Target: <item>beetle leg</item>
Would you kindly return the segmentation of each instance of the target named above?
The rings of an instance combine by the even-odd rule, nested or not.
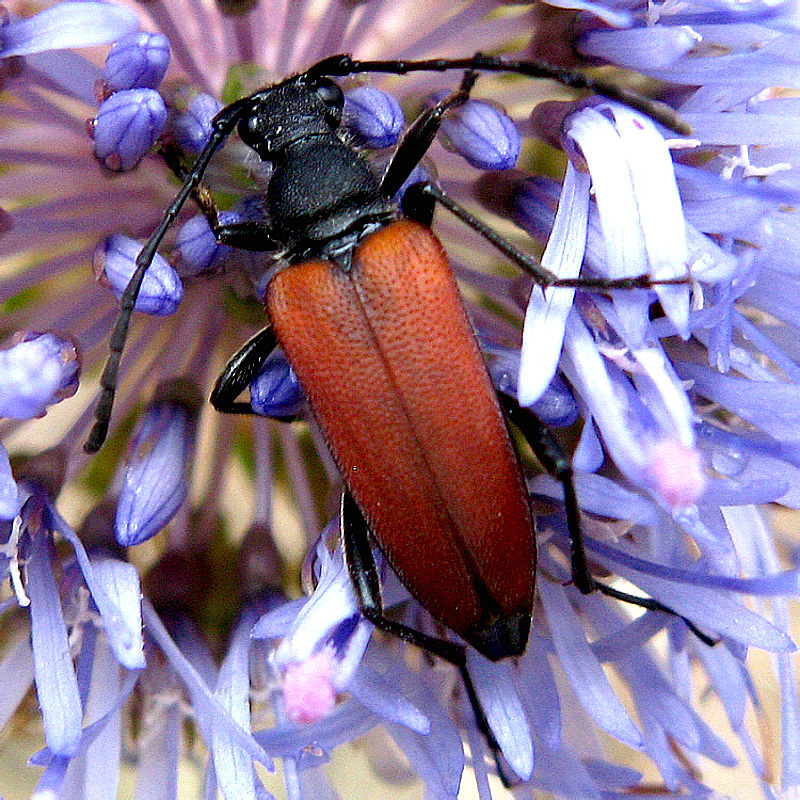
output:
[[[477,79],[477,73],[468,69],[464,74],[459,88],[420,114],[405,134],[396,149],[381,181],[381,192],[387,197],[393,197],[425,155],[429,149],[439,131],[445,113],[449,110],[463,105],[469,98],[469,94]],[[425,224],[430,224],[430,219],[413,218]],[[433,210],[433,201],[428,201],[431,217]]]
[[[257,221],[243,221],[236,223],[212,227],[215,237],[220,243],[246,251],[263,252],[274,252],[281,248],[282,244],[275,238],[272,229],[265,223]]]
[[[577,497],[574,485],[572,468],[566,455],[548,428],[541,423],[533,412],[520,406],[515,398],[503,392],[497,392],[500,402],[511,422],[520,430],[544,469],[561,483],[564,491],[565,509],[570,540],[572,581],[582,594],[598,591],[612,598],[653,611],[664,612],[681,619],[700,640],[711,647],[718,641],[704,633],[690,621],[670,608],[651,598],[641,597],[620,591],[597,580],[592,576],[587,559]]]
[[[406,190],[403,200],[403,210],[413,217],[415,208],[424,206],[425,199],[429,198],[443,206],[484,238],[504,255],[530,275],[542,287],[567,287],[600,291],[619,289],[623,290],[640,289],[647,289],[657,285],[690,284],[690,277],[659,279],[655,280],[646,274],[617,279],[589,279],[585,278],[563,279],[543,267],[536,258],[520,250],[454,200],[439,187],[429,182],[421,182],[411,186]]]
[[[484,736],[494,756],[499,777],[508,788],[513,783],[502,766],[501,751],[491,731],[467,668],[465,646],[428,635],[386,617],[384,611],[379,576],[372,549],[367,523],[349,491],[345,489],[342,496],[340,515],[341,534],[345,561],[361,614],[377,628],[440,658],[458,668],[479,729]]]
[[[202,183],[198,183],[191,194],[192,199],[206,218],[210,227],[218,242],[243,250],[261,252],[278,250],[282,245],[274,236],[272,230],[266,223],[255,220],[223,225],[219,223],[219,209],[210,191]],[[165,163],[180,181],[186,181],[190,173],[183,163],[182,152],[178,146],[170,142],[161,147],[160,153]]]
[[[272,327],[268,326],[250,339],[230,360],[217,380],[210,396],[210,402],[215,409],[223,413],[246,414],[254,414],[249,403],[236,402],[236,398],[255,378],[267,358],[277,345],[277,339]]]
[[[378,572],[372,550],[368,525],[349,491],[345,490],[342,499],[340,519],[342,540],[345,560],[361,612],[371,622],[380,629],[440,657],[459,668],[466,665],[464,647],[423,633],[390,619],[385,616]]]

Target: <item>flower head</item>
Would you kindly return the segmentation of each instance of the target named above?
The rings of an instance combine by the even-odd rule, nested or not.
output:
[[[332,793],[322,765],[359,737],[389,736],[375,760],[383,777],[415,775],[431,796],[456,797],[468,764],[482,798],[504,791],[491,776],[561,797],[726,793],[723,780],[695,766],[701,756],[731,775],[741,752],[735,794],[797,792],[800,782],[795,671],[788,602],[798,594],[798,571],[784,568],[761,503],[800,509],[798,234],[796,21],[790,4],[757,2],[733,5],[557,3],[546,13],[516,3],[245,2],[199,7],[177,0],[143,4],[58,2],[32,16],[14,3],[2,19],[4,170],[0,173],[2,288],[8,338],[0,351],[0,575],[3,581],[0,721],[25,714],[27,690],[36,691],[44,747],[30,759],[36,796],[115,796],[123,771],[133,769],[138,792],[175,797],[186,747],[209,792],[244,799],[282,791],[291,798]],[[430,196],[406,188],[430,180],[507,239],[524,267],[542,252],[540,279],[503,277],[511,267],[471,228],[439,208],[431,225],[444,242],[494,386],[533,411],[569,454],[546,453],[560,479],[541,472],[520,447],[537,528],[536,591],[528,645],[519,657],[491,663],[414,600],[371,541],[341,546],[336,508],[343,481],[310,410],[321,402],[280,349],[258,364],[228,358],[265,326],[265,290],[286,261],[348,260],[360,237],[405,212],[424,219]],[[363,60],[417,60],[496,52],[524,61],[534,52],[571,66],[613,64],[662,82],[644,86],[694,127],[693,136],[677,138],[657,122],[606,98],[571,100],[522,75],[478,75],[468,102],[456,90],[473,79],[462,71],[359,74],[315,85],[327,125],[316,112],[304,133],[364,168],[363,185],[391,186],[364,215],[325,203],[324,167],[294,177],[272,152],[296,144],[299,105],[275,144],[231,114],[229,103],[343,51]],[[116,388],[101,374],[118,305],[146,242],[156,229],[165,234],[142,282]],[[650,598],[647,610],[573,586],[574,522],[564,464],[571,463],[590,570],[609,591]],[[97,457],[83,452],[97,381],[116,394],[109,441]],[[224,126],[230,131],[176,213],[163,217],[199,154]],[[771,653],[781,708],[765,707],[750,651]],[[412,122],[432,100],[455,97],[430,148]],[[226,397],[227,410],[257,412],[243,420],[201,405],[223,368],[227,384],[250,398]],[[373,627],[368,602],[383,604],[387,629],[430,637],[442,659]],[[412,505],[418,486],[400,485],[390,442],[383,463],[389,486]],[[381,413],[348,407],[381,442]],[[780,718],[782,765],[761,735]],[[425,330],[404,331],[410,365]],[[471,400],[459,395],[446,402],[460,421]],[[711,718],[707,696],[718,699],[723,717]],[[395,145],[409,160],[407,170],[392,162]],[[480,492],[480,463],[465,467]],[[460,368],[441,352],[442,375]],[[489,604],[504,587],[481,587]],[[435,578],[448,565],[419,564]]]

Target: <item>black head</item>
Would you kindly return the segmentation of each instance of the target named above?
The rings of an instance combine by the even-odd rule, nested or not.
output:
[[[341,123],[344,100],[342,91],[336,83],[326,78],[309,79],[306,75],[300,75],[256,93],[249,98],[250,102],[237,127],[241,139],[256,151],[263,160],[274,160],[283,150],[311,137],[328,136],[334,133]]]

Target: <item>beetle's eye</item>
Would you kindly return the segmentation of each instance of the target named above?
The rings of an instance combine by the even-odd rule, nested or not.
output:
[[[338,120],[344,104],[344,96],[342,90],[335,82],[325,79],[320,79],[313,89],[317,95]]]

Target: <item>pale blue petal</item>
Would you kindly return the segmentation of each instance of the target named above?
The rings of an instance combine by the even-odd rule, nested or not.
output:
[[[613,9],[602,3],[591,2],[591,0],[548,0],[547,5],[570,10],[579,11],[585,11],[595,16],[609,25],[618,28],[625,28],[630,27],[633,23],[633,17],[628,11]]]
[[[585,633],[562,587],[553,584],[547,580],[542,580],[537,587],[559,662],[584,709],[599,727],[626,744],[637,749],[643,748],[642,737],[625,708],[610,686],[603,670],[586,639]]]
[[[53,756],[39,780],[31,796],[31,800],[55,800],[62,797],[62,788],[67,771],[71,760],[66,756]]]
[[[250,729],[250,632],[255,619],[255,611],[249,608],[238,620],[228,645],[227,654],[221,665],[214,694],[229,711],[233,720],[246,731]],[[235,744],[230,736],[218,725],[212,723],[212,737],[211,748],[215,773],[224,797],[248,799],[256,797],[253,763],[252,756]]]
[[[615,570],[618,574],[631,580],[645,592],[677,613],[689,619],[701,628],[741,643],[773,652],[793,652],[796,648],[790,637],[771,623],[735,600],[727,593],[695,585],[689,586],[632,571],[617,563]]]
[[[650,274],[655,280],[687,277],[688,253],[685,237],[685,223],[669,150],[664,139],[649,119],[617,104],[601,104],[600,109],[610,109],[614,116],[615,126],[625,153],[633,184],[639,220],[644,237]],[[654,287],[663,309],[682,337],[688,339],[689,286],[662,286]]]
[[[108,713],[109,699],[119,696],[122,688],[120,670],[116,655],[100,636],[95,648],[92,676],[92,689],[86,711],[87,719],[93,722],[107,713],[102,729],[81,754],[84,767],[83,788],[85,800],[100,800],[117,796],[122,747],[122,715],[118,708],[115,713]]]
[[[14,518],[19,511],[22,505],[23,499],[20,494],[18,487],[13,475],[8,454],[4,446],[0,443],[0,520],[9,520]]]
[[[689,52],[698,43],[699,35],[687,26],[668,27],[664,26],[655,27],[650,26],[643,28],[630,28],[618,31],[596,30],[579,39],[576,47],[583,55],[599,57],[623,67],[640,71],[652,68],[665,68],[676,62]]]
[[[573,303],[574,289],[552,287],[543,291],[535,285],[530,296],[526,312],[521,351],[518,387],[518,398],[521,405],[530,406],[543,394],[556,372],[562,346],[567,315]],[[551,234],[541,262],[542,266],[562,278],[574,278],[579,275],[585,249],[591,176],[577,171],[569,161],[567,168],[561,198]]]
[[[275,653],[275,662],[279,667],[294,663],[301,663],[314,654],[322,642],[326,640],[333,629],[342,622],[358,612],[353,588],[340,550],[337,550],[325,565],[319,583],[314,592],[297,615]]]
[[[536,787],[559,798],[581,798],[581,800],[600,800],[602,796],[595,780],[581,760],[567,747],[553,749],[537,742],[536,767],[533,780]],[[614,784],[615,789],[620,784]],[[637,785],[634,780],[632,786]]]
[[[760,429],[781,441],[800,441],[800,386],[790,383],[755,381],[721,374],[702,365],[679,362],[675,366],[681,378],[693,381],[692,392],[715,402]]]
[[[470,647],[467,651],[467,665],[474,687],[488,724],[503,755],[514,772],[524,781],[529,780],[533,772],[534,764],[533,744],[525,713],[515,689],[509,669],[509,664],[504,662],[491,662]]]
[[[627,159],[627,152],[612,121],[597,109],[588,106],[568,117],[566,136],[567,141],[571,140],[585,159],[589,169],[602,230],[608,273],[603,277],[614,278],[628,277],[648,273],[648,263],[645,239],[640,222],[634,186]],[[614,302],[624,330],[628,333],[629,341],[643,341],[648,319],[649,293],[640,291],[615,292]]]
[[[81,741],[82,709],[59,594],[52,572],[48,549],[48,539],[41,534],[34,537],[34,547],[27,565],[27,589],[31,602],[30,611],[36,688],[43,719],[46,739],[50,751],[57,756],[72,756],[76,751]]]
[[[402,725],[422,735],[427,735],[431,729],[431,722],[423,711],[398,692],[397,683],[375,670],[365,662],[348,684],[348,690],[353,697],[388,721]]]
[[[55,5],[28,19],[14,21],[0,30],[0,57],[29,55],[47,50],[77,48],[109,43],[138,28],[138,19],[132,11],[102,2],[63,2]]]
[[[605,460],[605,455],[591,414],[587,413],[578,444],[573,455],[572,465],[574,469],[592,473],[600,469]]]
[[[284,603],[272,610],[262,615],[251,631],[251,636],[256,639],[276,639],[284,636],[302,608],[308,600],[304,597]]]
[[[155,797],[178,798],[178,768],[181,749],[182,717],[180,703],[177,699],[169,704],[159,704],[148,717],[147,735],[139,738],[139,746],[137,756],[136,785],[135,800],[150,800]]]
[[[110,641],[120,658],[135,664],[140,662],[141,631],[138,619],[138,594],[134,585],[137,581],[128,569],[118,574],[111,567],[114,578],[110,585],[124,603],[122,608],[110,598],[100,580],[96,577],[93,566],[79,538],[54,507],[50,506],[49,511],[57,532],[70,543],[92,598],[100,613]]]
[[[120,663],[130,670],[145,668],[145,661],[141,614],[141,590],[138,572],[132,564],[109,558],[92,559],[95,576],[109,599],[118,612],[120,624],[109,624],[106,629],[110,644]]]
[[[438,687],[434,690],[424,676],[411,671],[399,660],[394,657],[392,651],[369,649],[364,661],[377,672],[385,675],[397,688],[414,708],[424,709],[430,729],[428,733],[422,734],[406,726],[390,722],[386,723],[387,730],[408,759],[414,771],[421,777],[431,797],[457,797],[464,767],[464,755],[461,737],[449,713],[444,710],[437,696]]]
[[[0,730],[4,729],[6,724],[17,709],[34,681],[34,660],[28,631],[11,639],[11,634],[7,630],[4,634],[5,639],[3,656],[0,662],[0,673],[3,677],[3,688],[0,694]]]
[[[547,656],[549,648],[538,634],[532,633],[525,652],[519,664],[520,676],[518,683],[521,698],[528,711],[528,719],[536,736],[554,749],[561,747],[561,705],[555,680]]]
[[[251,735],[234,722],[228,711],[212,693],[195,668],[187,659],[172,639],[158,616],[148,601],[144,598],[142,608],[144,621],[148,631],[154,639],[177,674],[192,693],[198,717],[203,716],[206,720],[210,719],[221,726],[233,739],[236,743],[269,769],[272,769],[272,760]]]
[[[718,696],[724,707],[734,731],[740,732],[743,727],[747,696],[747,684],[742,672],[743,666],[724,645],[715,647],[696,647],[695,651],[711,681]]]

